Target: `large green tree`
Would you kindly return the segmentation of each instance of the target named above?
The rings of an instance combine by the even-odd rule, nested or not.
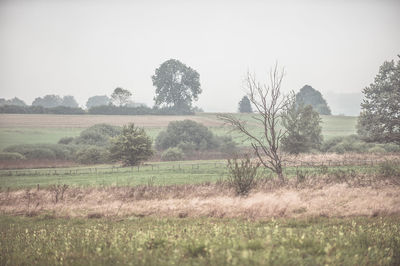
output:
[[[322,133],[322,128],[320,125],[321,120],[318,113],[313,109],[311,105],[306,106],[302,105],[293,104],[290,109],[289,108],[284,116],[283,115],[282,122],[283,126],[286,130],[287,134],[283,137],[281,141],[282,145],[282,149],[287,152],[294,154],[304,153],[308,152],[312,149],[319,149],[321,145],[323,140]]]
[[[200,77],[199,73],[195,70],[187,66],[178,60],[170,59],[161,64],[160,67],[155,70],[155,73],[152,77],[153,84],[156,88],[156,95],[154,98],[156,105],[162,105],[171,106],[178,111],[187,111],[191,109],[193,100],[198,100],[198,95],[202,92],[199,79]]]
[[[251,113],[253,112],[251,104],[249,98],[247,96],[243,96],[243,97],[239,103],[239,112],[242,113]]]
[[[364,95],[364,99],[361,105],[362,110],[358,120],[358,133],[363,140],[371,142],[379,142],[386,143],[393,142],[400,145],[400,60],[396,62],[394,60],[385,62],[380,67],[379,72],[376,76],[374,82],[363,90]]]
[[[299,105],[311,105],[319,114],[324,115],[331,115],[331,111],[326,101],[323,97],[321,93],[319,91],[308,85],[304,85],[296,95],[296,104]]]
[[[111,141],[111,145],[110,150],[111,158],[118,161],[122,161],[124,165],[137,165],[146,160],[150,158],[153,154],[152,145],[152,141],[146,133],[143,128],[137,128],[132,122],[130,124],[123,126],[121,135],[114,137]]]

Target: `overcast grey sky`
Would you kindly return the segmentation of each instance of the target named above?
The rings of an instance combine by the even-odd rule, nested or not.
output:
[[[203,91],[196,105],[208,111],[236,111],[238,102],[244,94],[242,86],[245,73],[249,70],[256,73],[258,78],[265,80],[266,74],[276,61],[287,70],[283,89],[298,91],[304,84],[309,84],[324,94],[358,92],[371,83],[383,61],[395,59],[400,52],[400,1],[393,0],[357,1],[334,0],[304,1],[259,1],[255,0],[239,1],[183,1],[74,1],[0,0],[0,98],[20,97],[29,104],[37,97],[47,94],[73,95],[83,107],[88,97],[95,95],[110,95],[115,87],[120,86],[133,92],[135,102],[143,102],[152,107],[155,90],[150,77],[161,63],[171,58],[177,59],[199,71]]]

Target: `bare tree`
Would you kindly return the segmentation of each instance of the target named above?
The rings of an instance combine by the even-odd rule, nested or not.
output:
[[[279,71],[277,64],[270,72],[270,84],[261,84],[255,80],[255,76],[248,73],[245,81],[247,93],[249,99],[256,109],[256,114],[252,117],[263,128],[263,133],[260,137],[246,127],[246,122],[232,115],[226,114],[217,116],[226,123],[231,125],[234,129],[245,135],[250,141],[255,153],[262,165],[276,173],[281,181],[285,181],[282,171],[282,154],[279,149],[280,139],[286,134],[285,130],[279,127],[279,123],[289,107],[293,103],[294,99],[293,95],[284,95],[281,91],[281,86],[284,75],[284,70]]]

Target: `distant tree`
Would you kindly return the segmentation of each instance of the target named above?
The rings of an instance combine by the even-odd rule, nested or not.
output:
[[[61,102],[60,105],[63,106],[74,108],[78,108],[79,106],[79,105],[75,99],[74,96],[72,96],[68,95],[63,97]]]
[[[23,106],[27,106],[25,102],[22,100],[16,97],[13,98],[8,100],[7,100],[3,98],[0,98],[0,104],[1,106],[6,105]]]
[[[361,106],[362,110],[358,120],[358,133],[363,140],[370,142],[379,142],[386,143],[393,142],[400,145],[400,59],[397,63],[393,61],[383,63],[380,67],[379,72],[375,78],[374,83],[371,84],[363,90],[364,96],[365,97]]]
[[[287,152],[294,154],[304,153],[308,152],[312,149],[319,149],[321,145],[323,140],[322,133],[322,128],[320,125],[321,120],[319,116],[318,112],[314,111],[311,105],[306,106],[302,105],[292,104],[291,108],[289,108],[285,114],[282,119],[282,126],[286,129],[287,133],[281,140],[282,145],[282,149]]]
[[[132,93],[128,90],[118,87],[114,90],[114,91],[111,96],[111,100],[114,105],[119,106],[123,106],[127,105],[132,95]]]
[[[142,162],[150,158],[153,154],[152,145],[152,141],[146,133],[143,128],[135,127],[133,123],[123,126],[121,135],[117,136],[111,140],[111,145],[110,150],[111,158],[115,160],[122,161],[124,165],[137,165]]]
[[[251,113],[253,112],[251,104],[249,98],[246,96],[244,96],[239,103],[239,112],[242,113]]]
[[[198,99],[198,95],[202,92],[199,79],[200,75],[197,71],[174,59],[171,59],[161,64],[160,67],[155,70],[155,75],[152,76],[152,80],[153,84],[156,88],[156,95],[154,98],[156,106],[163,104],[167,106],[172,106],[176,109],[184,112],[190,110],[192,105],[192,101]]]
[[[33,101],[32,106],[40,106],[44,107],[49,108],[60,106],[62,102],[62,98],[60,96],[56,95],[45,95],[43,98],[39,97],[38,97]]]
[[[87,109],[89,109],[96,106],[104,106],[109,104],[110,103],[110,99],[109,97],[105,95],[100,95],[102,96],[93,96],[88,99],[86,105]]]
[[[319,114],[324,115],[331,115],[331,111],[325,100],[320,92],[316,90],[312,87],[308,85],[305,85],[296,95],[296,104],[299,105],[303,104],[304,105],[311,105]]]

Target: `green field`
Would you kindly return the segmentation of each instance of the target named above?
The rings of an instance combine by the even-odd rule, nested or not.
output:
[[[57,127],[46,123],[46,114],[42,120],[36,124],[30,124],[29,127],[14,127],[5,122],[1,121],[2,117],[0,115],[0,150],[10,145],[19,144],[46,143],[56,143],[61,137],[77,136],[85,127],[81,125],[78,127]],[[322,122],[322,132],[325,140],[337,136],[344,136],[357,133],[355,128],[357,117],[335,116],[321,116]],[[239,133],[231,132],[229,126],[219,125],[222,122],[217,118],[217,114],[207,113],[200,113],[195,116],[205,121],[212,131],[218,135],[231,135],[239,145],[249,145],[248,141],[242,138]],[[251,117],[251,114],[236,114],[234,115],[247,122],[250,129],[258,135],[263,133]],[[154,140],[159,132],[166,128],[163,120],[159,122],[164,126],[144,126],[147,132]],[[107,123],[112,121],[113,116],[106,116],[101,122]],[[154,120],[161,119],[164,117],[154,116]],[[80,116],[72,116],[78,120]],[[25,115],[26,119],[29,119],[29,115]],[[131,119],[135,120],[134,115]],[[55,115],[47,115],[48,116],[57,116]],[[176,117],[181,119],[183,117]]]
[[[400,222],[397,217],[371,218],[312,218],[303,220],[287,219],[260,221],[203,218],[195,219],[187,218],[181,219],[177,218],[167,219],[128,217],[121,219],[102,218],[98,219],[57,219],[48,214],[32,218],[0,216],[0,265],[7,265],[400,265]]]
[[[202,161],[165,162],[149,164],[139,167],[114,167],[107,165],[92,167],[84,167],[36,169],[14,170],[0,170],[0,188],[10,188],[15,189],[32,188],[38,185],[41,187],[47,187],[54,184],[65,184],[73,186],[85,187],[96,186],[128,186],[145,185],[149,184],[154,185],[167,185],[196,184],[208,182],[214,183],[221,180],[225,180],[228,176],[228,170],[226,166],[226,161],[216,160]],[[296,171],[300,170],[308,175],[321,173],[321,171],[328,171],[325,173],[339,173],[348,174],[352,172],[359,174],[376,173],[379,166],[362,166],[350,165],[348,166],[332,166],[327,170],[320,167],[286,167],[283,172],[288,178],[292,178],[296,177]],[[269,169],[259,168],[259,177],[275,177]]]

